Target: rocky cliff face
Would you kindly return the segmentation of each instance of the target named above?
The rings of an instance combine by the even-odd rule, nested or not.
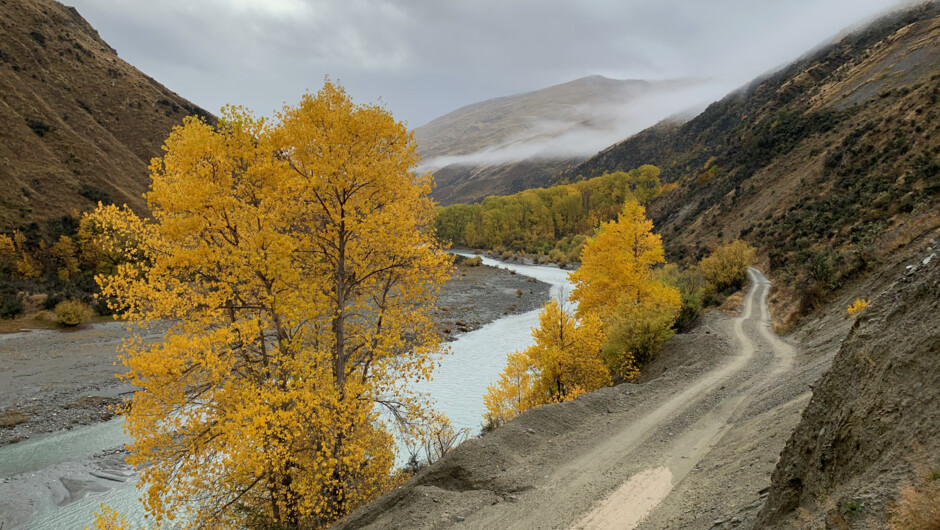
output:
[[[149,159],[161,154],[160,147],[173,126],[179,124],[185,115],[198,115],[211,120],[211,115],[175,94],[119,58],[75,9],[51,0],[5,0],[0,3],[0,124],[0,230],[23,227],[59,216],[91,208],[98,200],[126,203],[138,209],[144,205],[141,195],[147,188]]]
[[[892,286],[872,298],[869,306],[858,317],[835,358],[831,369],[816,385],[813,396],[784,451],[773,475],[770,494],[754,528],[786,528],[824,525],[828,528],[880,528],[886,526],[891,506],[898,502],[901,486],[923,484],[940,471],[940,289],[940,250],[934,241],[920,257],[912,261]]]

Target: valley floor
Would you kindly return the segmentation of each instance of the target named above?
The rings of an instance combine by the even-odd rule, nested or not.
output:
[[[51,439],[67,446],[75,442],[61,431],[75,429],[69,436],[83,433],[78,429],[109,430],[111,423],[99,423],[112,417],[111,407],[131,395],[133,387],[117,379],[114,373],[123,369],[118,362],[117,348],[131,335],[123,321],[94,324],[74,331],[34,330],[0,335],[0,450],[15,450],[0,461],[0,496],[0,529],[28,528],[34,518],[97,492],[104,492],[127,480],[134,473],[123,462],[123,447],[61,447],[68,456],[49,468],[37,469],[2,460],[22,448],[18,442],[32,438],[42,444]],[[549,285],[502,269],[484,266],[459,266],[440,292],[436,321],[446,336],[472,330],[505,315],[523,313],[541,307],[549,297]],[[157,329],[144,334],[145,340],[158,341],[163,334]],[[47,438],[41,435],[54,432],[54,436]]]
[[[574,401],[532,410],[483,438],[471,440],[397,490],[357,512],[340,528],[440,528],[459,524],[461,528],[694,528],[749,527],[761,506],[776,461],[809,398],[812,384],[828,366],[831,355],[807,356],[771,333],[766,301],[769,283],[759,271],[751,270],[751,284],[738,317],[712,311],[693,332],[674,337],[658,360],[646,368],[646,378],[638,384],[626,384],[585,395]],[[830,337],[835,345],[846,329],[837,325]]]

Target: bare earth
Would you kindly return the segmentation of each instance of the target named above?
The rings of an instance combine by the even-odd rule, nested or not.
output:
[[[737,318],[713,310],[693,332],[676,336],[655,363],[648,367],[643,382],[603,389],[570,402],[532,410],[483,438],[469,441],[404,485],[352,515],[340,528],[512,528],[526,529],[547,528],[703,528],[748,526],[762,502],[772,469],[809,396],[810,385],[828,364],[805,357],[770,331],[766,300],[769,284],[759,271],[751,270],[752,283]]]

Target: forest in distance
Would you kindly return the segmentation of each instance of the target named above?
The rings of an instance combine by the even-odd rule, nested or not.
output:
[[[587,239],[600,224],[615,219],[626,202],[635,201],[642,206],[675,188],[674,184],[663,185],[660,181],[660,169],[651,165],[644,165],[630,171],[609,173],[588,180],[542,188],[529,189],[509,196],[490,196],[475,204],[457,204],[437,209],[435,213],[435,230],[438,237],[455,245],[490,250],[508,256],[513,253],[533,255],[563,265],[580,260],[580,252]]]

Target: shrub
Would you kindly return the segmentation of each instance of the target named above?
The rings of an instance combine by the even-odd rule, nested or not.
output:
[[[51,131],[51,126],[40,120],[29,118],[26,121],[28,126],[37,136],[42,137]]]
[[[482,265],[482,259],[479,255],[465,259],[463,263],[469,267],[474,267]]]
[[[76,326],[90,322],[92,318],[93,314],[91,307],[87,304],[78,300],[66,300],[56,305],[54,311],[60,324],[69,327]]]
[[[747,280],[747,267],[753,264],[756,260],[756,250],[747,243],[741,240],[736,240],[716,248],[712,253],[701,260],[700,269],[706,280],[718,291],[723,291],[730,288],[741,288]]]
[[[0,302],[0,318],[7,319],[13,319],[22,313],[24,308],[23,303],[19,296],[14,293],[3,293]]]
[[[854,303],[848,306],[847,311],[852,318],[856,318],[858,314],[866,308],[869,304],[869,300],[857,298]]]

